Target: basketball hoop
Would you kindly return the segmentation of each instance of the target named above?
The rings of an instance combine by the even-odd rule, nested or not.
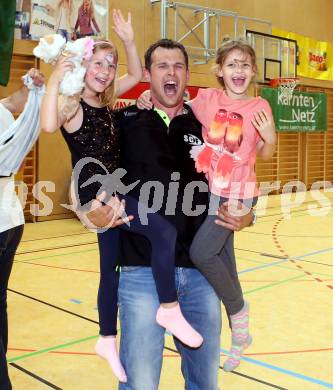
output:
[[[292,97],[294,91],[296,86],[300,83],[298,78],[281,78],[283,77],[279,78],[271,79],[269,83],[270,86],[279,88],[278,89],[280,97],[285,97],[289,98]]]

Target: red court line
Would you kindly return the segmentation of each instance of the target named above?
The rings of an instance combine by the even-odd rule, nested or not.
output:
[[[89,270],[80,269],[64,267],[50,265],[37,263],[31,262],[27,261],[29,260],[22,262],[22,261],[19,263],[35,265],[43,267],[53,268],[66,270],[82,272],[93,273],[99,273],[99,271]]]
[[[276,232],[279,225],[284,219],[285,218],[279,218],[274,224],[272,230],[272,235],[273,241],[276,247],[279,251],[281,253],[292,263],[299,269],[303,271],[305,274],[310,276],[315,281],[320,283],[324,283],[327,288],[333,289],[333,286],[329,284],[326,284],[323,279],[316,277],[313,273],[306,270],[303,265],[301,265],[297,264],[296,260],[290,257],[280,244]]]

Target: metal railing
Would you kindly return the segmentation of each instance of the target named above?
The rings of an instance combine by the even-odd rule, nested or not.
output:
[[[216,51],[223,41],[223,36],[228,35],[235,37],[245,36],[246,29],[258,29],[265,33],[271,33],[272,29],[272,22],[260,19],[241,16],[236,12],[178,2],[171,2],[167,0],[149,0],[153,7],[156,3],[160,3],[160,16],[161,24],[160,37],[165,39],[169,37],[183,44],[191,57],[195,59],[196,63],[206,63],[215,56]],[[232,28],[223,28],[226,23],[231,23]],[[169,31],[173,29],[173,37]]]

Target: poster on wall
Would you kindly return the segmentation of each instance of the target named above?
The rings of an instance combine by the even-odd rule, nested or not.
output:
[[[327,130],[327,97],[325,93],[305,92],[294,91],[292,96],[285,96],[279,92],[278,88],[262,88],[259,95],[269,101],[272,111],[277,131],[306,132],[322,132]]]
[[[298,48],[297,75],[305,77],[323,80],[333,80],[333,47],[332,43],[323,41],[318,41],[312,38],[295,33],[273,28],[273,33],[279,36],[296,40]]]
[[[75,39],[87,36],[100,36],[108,39],[108,0],[16,0],[15,39],[21,39],[38,40],[42,36],[56,33],[60,34],[67,40]]]

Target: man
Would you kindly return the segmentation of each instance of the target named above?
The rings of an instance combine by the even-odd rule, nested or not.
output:
[[[151,96],[154,109],[140,111],[134,106],[122,110],[118,116],[121,140],[122,167],[127,170],[126,185],[140,179],[140,186],[135,187],[129,194],[141,200],[145,199],[151,205],[158,198],[162,199],[159,213],[175,226],[177,231],[175,274],[179,302],[184,316],[195,329],[203,336],[204,342],[199,349],[188,348],[175,339],[176,346],[181,356],[183,374],[186,390],[217,390],[220,349],[221,316],[220,303],[212,288],[199,271],[194,268],[188,253],[191,242],[206,214],[201,209],[207,209],[208,198],[206,181],[203,175],[196,172],[189,153],[192,145],[202,142],[201,126],[183,100],[184,91],[189,77],[187,53],[181,44],[166,39],[161,40],[150,46],[145,55],[145,74],[150,83]],[[164,344],[164,329],[157,325],[155,318],[159,303],[150,264],[150,244],[144,237],[122,230],[119,257],[122,268],[119,286],[119,298],[121,333],[121,359],[127,375],[128,381],[119,385],[119,390],[157,390],[159,382]],[[225,206],[220,209],[221,219],[218,223],[234,230],[239,230],[252,222],[252,214],[239,217],[230,216]],[[110,223],[113,214],[109,206],[104,205],[89,213],[89,218],[96,226],[104,226]],[[119,219],[114,225],[121,224]]]
[[[13,175],[1,176],[2,172],[0,167],[0,390],[7,390],[12,389],[7,370],[6,356],[8,337],[7,298],[7,288],[15,254],[17,248],[22,236],[24,220],[22,208],[19,201],[16,196]],[[14,121],[13,115],[23,110],[25,104],[28,96],[28,90],[25,85],[21,89],[6,98],[0,100],[0,133],[6,130]],[[44,82],[44,78],[37,69],[30,69],[28,75],[32,78],[35,85],[40,87]]]

